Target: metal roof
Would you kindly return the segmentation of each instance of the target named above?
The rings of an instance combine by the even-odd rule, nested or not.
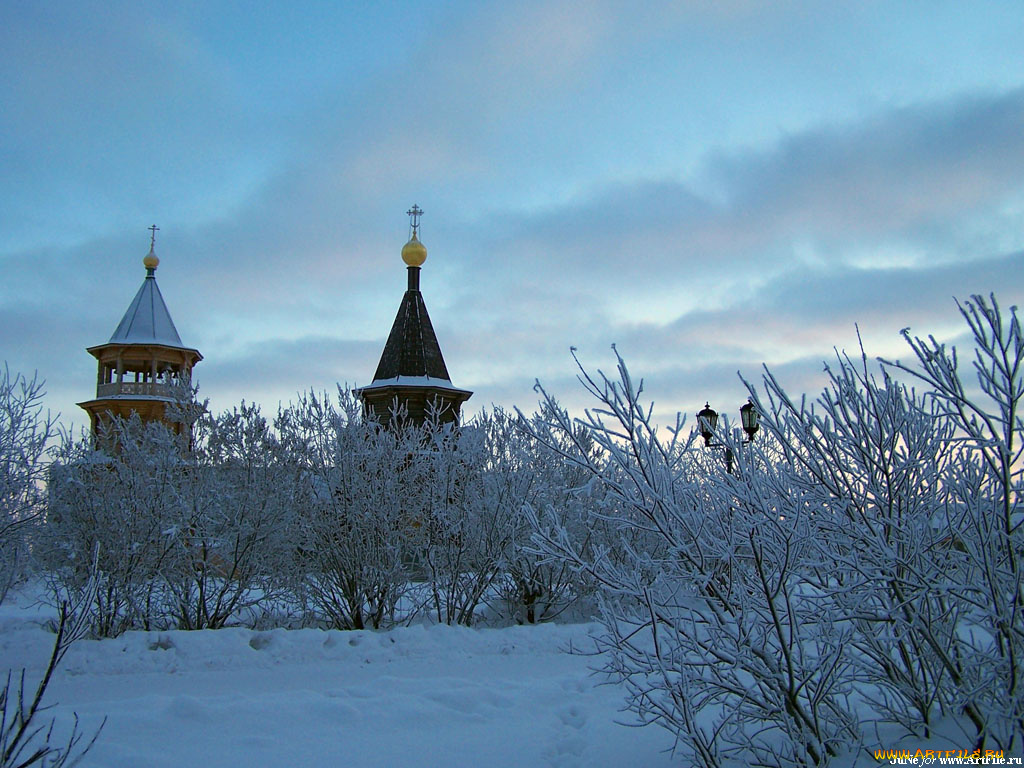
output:
[[[447,384],[450,388],[451,381],[421,293],[418,289],[410,287],[404,295],[374,376],[371,386],[399,378],[424,377],[439,380],[435,386]]]
[[[172,347],[185,348],[175,327],[156,281],[153,269],[149,269],[147,276],[110,339],[108,343],[125,344],[158,344]]]

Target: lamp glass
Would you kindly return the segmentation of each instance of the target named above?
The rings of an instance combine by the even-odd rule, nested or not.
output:
[[[749,401],[740,408],[741,422],[744,431],[752,438],[759,428],[759,415],[753,403]]]

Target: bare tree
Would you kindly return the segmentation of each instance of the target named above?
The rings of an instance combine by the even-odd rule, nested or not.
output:
[[[1024,509],[1021,504],[1024,487],[1024,336],[1015,306],[1005,319],[994,296],[976,296],[958,306],[974,345],[973,369],[977,390],[961,377],[957,352],[930,337],[926,340],[902,332],[916,359],[913,364],[887,363],[891,368],[913,377],[928,387],[927,397],[935,406],[938,418],[954,431],[949,443],[951,460],[940,481],[951,497],[938,518],[947,536],[947,546],[962,554],[963,565],[949,585],[951,595],[966,614],[969,627],[958,635],[958,644],[949,650],[948,668],[963,707],[974,727],[977,747],[993,744],[1004,751],[1020,750],[1024,739]]]
[[[79,732],[77,714],[70,733],[65,739],[58,739],[55,730],[58,721],[52,717],[48,723],[40,723],[40,717],[48,708],[43,702],[46,691],[56,669],[73,643],[87,634],[90,622],[88,618],[96,579],[90,579],[76,603],[63,601],[59,604],[54,644],[45,670],[33,693],[27,696],[24,668],[16,677],[9,669],[4,687],[0,692],[0,768],[28,768],[33,765],[42,768],[61,768],[75,766],[94,744],[106,719],[84,746],[85,733]]]

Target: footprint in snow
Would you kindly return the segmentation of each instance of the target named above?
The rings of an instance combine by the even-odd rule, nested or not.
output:
[[[156,640],[150,643],[148,647],[150,651],[161,650],[168,650],[173,649],[176,647],[173,641],[169,635],[160,635]]]
[[[271,633],[256,633],[251,638],[248,645],[254,650],[262,650],[270,645],[273,639]]]
[[[166,710],[168,715],[175,718],[190,720],[201,720],[206,718],[209,714],[208,707],[198,699],[191,696],[183,695],[175,697],[168,702]]]
[[[556,715],[561,726],[556,726],[556,735],[551,745],[546,749],[544,753],[548,763],[552,768],[583,768],[585,763],[583,756],[587,746],[587,742],[582,731],[587,722],[587,715],[584,709],[576,705],[569,705],[557,711]]]
[[[584,760],[583,755],[586,745],[585,739],[579,733],[559,738],[549,747],[545,751],[546,763],[552,768],[592,768],[592,763]]]
[[[582,693],[590,689],[593,685],[588,678],[584,677],[573,676],[564,678],[560,682],[561,688],[566,691]]]
[[[587,721],[587,717],[586,713],[582,708],[575,705],[571,705],[558,713],[558,717],[563,724],[577,730],[581,730]]]

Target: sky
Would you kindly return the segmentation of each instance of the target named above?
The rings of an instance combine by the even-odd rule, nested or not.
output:
[[[615,373],[614,343],[664,424],[710,403],[732,417],[747,397],[740,375],[757,382],[766,365],[793,394],[821,390],[823,362],[863,341],[869,356],[907,357],[900,329],[963,344],[955,299],[994,292],[1004,310],[1024,298],[1024,9],[1018,0],[971,2],[617,2],[219,2],[10,2],[0,7],[0,351],[11,370],[46,378],[46,406],[73,430],[88,422],[77,403],[95,396],[96,362],[84,349],[108,340],[143,279],[152,223],[157,225],[158,282],[183,342],[203,353],[194,378],[214,412],[255,401],[270,415],[305,391],[369,384],[406,285],[400,251],[410,232],[406,212],[415,202],[425,211],[419,233],[429,252],[420,284],[454,384],[475,392],[465,412],[498,406],[535,410],[537,380],[573,411],[588,405],[569,348],[588,370]]]

